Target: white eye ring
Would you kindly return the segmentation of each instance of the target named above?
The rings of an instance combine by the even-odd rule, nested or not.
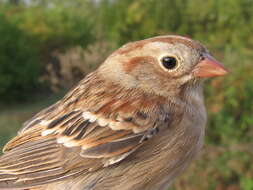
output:
[[[176,70],[178,70],[178,69],[181,64],[181,60],[178,56],[174,55],[170,55],[166,54],[167,55],[160,56],[159,60],[158,60],[160,65],[164,71],[165,70],[167,72],[172,72]]]

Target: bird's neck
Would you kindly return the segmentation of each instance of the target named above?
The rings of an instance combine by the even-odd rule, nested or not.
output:
[[[204,100],[203,91],[203,81],[199,81],[189,84],[186,85],[182,87],[181,91],[180,96],[187,104],[197,105],[198,104],[203,104]]]

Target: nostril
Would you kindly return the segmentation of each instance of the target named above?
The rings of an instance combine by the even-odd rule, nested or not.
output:
[[[205,56],[202,54],[200,54],[200,61],[201,61],[205,60]]]

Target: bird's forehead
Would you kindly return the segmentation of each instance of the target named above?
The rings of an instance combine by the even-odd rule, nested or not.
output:
[[[146,54],[150,49],[152,52],[157,51],[164,51],[178,47],[185,47],[196,50],[201,52],[206,51],[205,47],[196,41],[193,40],[189,38],[180,36],[169,35],[167,36],[160,36],[143,40],[135,42],[130,43],[125,45],[117,51],[117,54],[123,55],[141,53],[139,52],[145,50]]]
[[[166,55],[166,56],[170,55],[173,56],[177,56],[181,57],[188,56],[191,54],[194,49],[190,48],[191,47],[184,45],[186,44],[179,43],[171,44],[173,43],[168,43],[160,41],[151,41],[153,42],[146,43],[141,47],[136,48],[131,51],[128,51],[128,52],[124,54],[120,54],[120,56],[121,60],[124,56],[127,60],[137,57],[152,57],[158,59],[161,57]]]
[[[203,46],[198,42],[191,39],[187,37],[173,35],[170,35],[166,36],[160,36],[148,39],[151,43],[154,42],[161,42],[166,44],[171,45],[179,44],[187,46],[187,47],[195,49],[201,51],[205,51],[205,47]]]
[[[160,57],[172,55],[170,56],[180,56],[189,55],[190,51],[189,52],[189,47],[183,44],[174,44],[163,42],[157,41],[159,42],[155,41],[153,42],[147,43],[140,49],[133,51],[129,54],[131,56],[129,57],[136,56],[151,56],[154,58],[159,59]]]
[[[150,53],[150,52],[155,53],[155,52],[159,53],[168,52],[168,51],[172,53],[175,52],[176,52],[180,49],[181,50],[188,50],[186,49],[190,48],[185,45],[180,43],[175,44],[163,42],[157,41],[153,41],[155,42],[151,42],[144,45],[143,48],[144,50]]]
[[[172,47],[172,44],[167,43],[163,42],[158,42],[160,41],[156,42],[157,41],[153,42],[147,43],[142,47],[146,49],[158,50],[163,51],[161,50],[166,50],[171,47]]]

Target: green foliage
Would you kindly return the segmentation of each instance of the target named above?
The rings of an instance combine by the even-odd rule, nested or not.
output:
[[[14,25],[9,23],[2,14],[0,16],[0,36],[2,36],[0,43],[0,94],[1,100],[8,100],[15,99],[19,100],[21,99],[28,98],[26,92],[36,89],[37,84],[38,86],[38,81],[40,66],[38,62],[38,55],[36,49],[32,40],[30,36],[26,34]]]
[[[0,14],[2,11],[2,15],[0,19],[0,34],[2,38],[0,42],[0,46],[1,50],[0,55],[0,101],[11,100],[20,100],[29,99],[29,93],[32,90],[38,90],[43,86],[38,82],[42,73],[45,69],[46,64],[51,61],[50,59],[54,51],[59,50],[61,51],[73,46],[82,46],[84,48],[94,40],[94,36],[92,33],[92,29],[91,20],[86,19],[87,15],[82,13],[78,7],[78,10],[72,8],[66,9],[65,5],[49,7],[33,6],[29,7],[19,6],[0,6]]]
[[[72,46],[80,45],[85,47],[95,39],[92,33],[92,26],[91,21],[87,19],[87,15],[75,10],[71,9],[64,8],[63,6],[54,6],[50,8],[46,7],[36,6],[27,8],[25,7],[19,7],[13,10],[13,8],[9,9],[6,13],[9,20],[11,22],[18,26],[23,31],[34,36],[37,41],[37,48],[42,52],[42,56],[46,56],[51,53],[55,50],[65,50]],[[16,11],[16,14],[12,14],[13,11]]]
[[[243,178],[241,182],[241,184],[242,190],[252,190],[253,188],[253,179],[247,178]]]
[[[213,143],[218,144],[225,144],[243,142],[247,142],[252,141],[253,131],[253,119],[252,115],[253,111],[253,107],[250,102],[252,102],[253,92],[253,88],[252,83],[253,73],[252,66],[247,63],[245,59],[239,56],[237,58],[231,54],[231,58],[223,59],[229,63],[233,63],[234,67],[231,66],[231,74],[224,78],[216,79],[211,81],[206,89],[208,110],[209,112],[209,127],[207,128],[208,140]],[[241,66],[236,63],[245,63]]]
[[[153,0],[130,0],[116,1],[102,0],[98,16],[98,20],[103,23],[110,23],[103,25],[106,32],[107,37],[113,40],[117,40],[120,44],[132,40],[142,39],[143,38],[160,34],[167,34],[171,33],[191,36],[200,40],[208,43],[215,47],[223,48],[228,45],[236,47],[240,46],[253,45],[253,39],[251,33],[253,30],[253,23],[252,19],[253,15],[253,3],[248,0],[227,0],[221,1],[215,0],[206,0],[204,4],[202,0],[193,0],[189,1],[181,0],[163,0],[159,1]]]

